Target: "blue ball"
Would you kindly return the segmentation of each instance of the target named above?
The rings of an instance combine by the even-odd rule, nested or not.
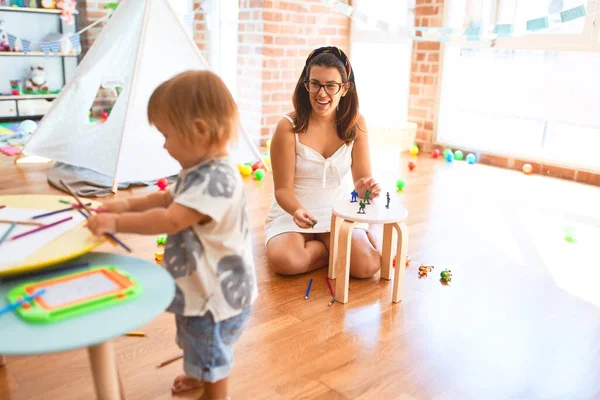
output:
[[[467,155],[466,160],[468,164],[474,164],[476,161],[476,156],[473,154],[471,153]]]
[[[454,156],[452,152],[449,152],[445,154],[445,158],[448,163],[452,163],[454,159]]]
[[[23,133],[27,133],[31,134],[37,129],[37,125],[34,121],[30,120],[25,120],[19,124],[19,131]]]

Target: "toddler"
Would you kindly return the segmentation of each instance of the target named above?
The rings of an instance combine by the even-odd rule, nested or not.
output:
[[[174,313],[177,330],[177,344],[184,352],[184,374],[175,379],[172,389],[174,393],[204,387],[203,399],[228,399],[228,378],[233,362],[233,346],[248,322],[251,306],[257,297],[257,287],[242,182],[235,163],[228,155],[228,143],[236,138],[239,118],[237,107],[227,87],[219,77],[208,71],[188,71],[178,75],[160,85],[151,96],[147,110],[149,122],[165,136],[164,148],[183,166],[175,186],[171,185],[167,190],[145,196],[107,202],[102,207],[104,212],[89,218],[87,227],[96,235],[119,232],[151,235],[168,234],[163,263],[176,281],[175,298],[166,311]]]

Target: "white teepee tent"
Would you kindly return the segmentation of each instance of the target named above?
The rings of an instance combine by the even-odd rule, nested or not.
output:
[[[44,157],[58,162],[88,169],[113,178],[113,193],[120,182],[150,181],[177,174],[181,167],[163,148],[163,136],[147,123],[146,109],[150,95],[157,86],[178,73],[192,69],[209,69],[208,65],[167,0],[122,0],[105,27],[78,67],[74,75],[40,123],[38,128],[23,150],[24,155]],[[111,114],[105,123],[94,125],[89,123],[88,114],[99,87],[117,81],[123,89],[113,107]],[[259,151],[242,128],[243,138],[232,152],[241,162],[260,158]]]

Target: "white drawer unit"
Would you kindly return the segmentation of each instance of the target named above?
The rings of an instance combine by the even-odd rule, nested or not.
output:
[[[18,104],[18,110],[19,116],[37,116],[44,115],[50,108],[52,104],[52,100],[42,99],[31,99],[29,100],[20,100]]]
[[[4,101],[0,101],[0,118],[5,117],[15,117],[18,115],[17,110],[17,106],[16,101],[12,100],[2,100]]]

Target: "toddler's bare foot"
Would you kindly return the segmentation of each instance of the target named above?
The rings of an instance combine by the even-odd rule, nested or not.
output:
[[[182,393],[188,391],[199,389],[203,387],[203,382],[185,375],[180,375],[175,378],[172,388],[172,393],[177,394]]]

